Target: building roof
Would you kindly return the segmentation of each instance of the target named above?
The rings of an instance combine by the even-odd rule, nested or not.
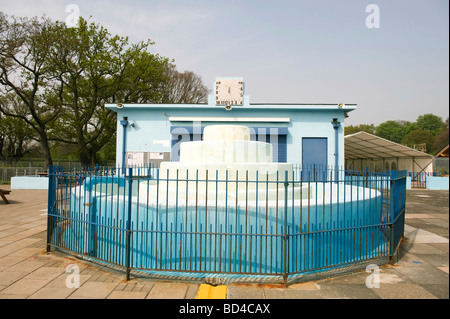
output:
[[[355,104],[303,104],[279,103],[250,103],[245,105],[235,106],[233,104],[233,109],[253,110],[341,110],[345,112],[349,112],[355,110],[358,106]],[[126,103],[124,104],[105,104],[105,107],[114,111],[130,109],[197,109],[201,110],[222,109],[225,107],[209,103],[188,104],[138,104]]]
[[[448,145],[446,146],[442,149],[442,150],[437,153],[436,157],[449,157],[449,145]]]
[[[388,140],[362,131],[357,133],[345,136],[344,138],[345,150],[345,159],[388,158],[406,157],[425,158],[433,158],[432,155],[422,152],[400,144]]]

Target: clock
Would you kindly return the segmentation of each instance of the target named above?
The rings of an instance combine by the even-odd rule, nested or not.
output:
[[[243,105],[244,87],[244,83],[242,78],[238,79],[216,79],[215,86],[216,95],[215,93],[216,100],[216,105],[232,106],[233,105]]]

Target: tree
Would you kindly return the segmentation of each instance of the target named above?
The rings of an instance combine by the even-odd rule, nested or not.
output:
[[[0,11],[0,92],[6,95],[14,95],[21,103],[0,104],[0,112],[10,117],[21,119],[31,127],[36,133],[43,152],[46,168],[53,163],[50,152],[50,139],[48,133],[48,129],[61,112],[61,107],[55,107],[46,103],[46,99],[51,91],[59,89],[58,84],[53,77],[49,76],[47,68],[52,45],[56,41],[55,34],[49,32],[52,24],[50,20],[45,18],[40,19],[14,18],[10,22],[6,15]]]
[[[375,128],[374,124],[361,124],[357,126],[355,126],[351,125],[344,128],[345,135],[348,135],[356,133],[361,131],[369,133],[374,135],[375,133],[376,128]]]
[[[400,123],[398,121],[394,121],[390,120],[383,123],[382,123],[376,127],[375,134],[378,136],[397,143],[401,143],[402,140],[404,135],[404,126]]]
[[[435,138],[433,134],[420,128],[412,131],[408,134],[402,139],[402,144],[409,146],[420,144],[426,144],[426,148],[428,152],[433,149],[434,140]]]
[[[435,154],[441,150],[446,146],[449,144],[449,129],[447,128],[443,130],[442,130],[435,139],[433,144],[434,146],[432,150],[430,151],[434,154]]]
[[[431,114],[429,114],[419,115],[416,121],[418,127],[424,130],[429,132],[435,136],[437,136],[441,130],[445,127],[445,123],[443,121],[441,117]]]
[[[127,38],[112,35],[103,27],[80,18],[78,28],[69,28],[62,22],[53,22],[48,19],[13,18],[11,23],[3,12],[0,16],[0,79],[1,89],[4,94],[15,94],[22,102],[15,105],[0,105],[0,111],[7,116],[19,118],[36,131],[42,147],[47,167],[52,164],[50,148],[54,143],[75,145],[81,161],[85,164],[94,164],[97,152],[114,136],[116,128],[116,113],[104,107],[104,103],[156,103],[161,101],[161,85],[169,79],[164,73],[169,67],[169,59],[149,53],[150,41],[130,44]]]
[[[173,65],[168,69],[166,70],[165,74],[168,78],[168,81],[161,87],[162,101],[164,103],[172,103],[177,104],[186,103],[190,104],[203,103],[207,102],[209,90],[198,75],[191,71],[186,71],[182,73],[178,72]]]
[[[8,116],[21,119],[34,130],[42,147],[47,167],[52,164],[50,148],[55,145],[70,145],[75,147],[82,163],[93,164],[96,160],[97,153],[113,138],[116,130],[116,113],[104,107],[105,103],[195,103],[206,102],[208,91],[199,77],[192,72],[178,73],[170,60],[149,51],[154,42],[148,41],[130,44],[128,38],[112,35],[100,25],[88,22],[80,17],[77,28],[68,28],[64,22],[53,22],[45,18],[13,18],[11,23],[6,15],[0,13],[0,76],[1,92],[17,96],[21,103],[0,105],[0,112]]]
[[[113,138],[116,128],[116,113],[104,107],[104,103],[154,103],[160,100],[159,87],[167,80],[164,73],[168,66],[168,59],[152,54],[148,51],[151,41],[137,43],[130,46],[127,38],[112,35],[100,25],[88,22],[81,17],[77,28],[68,28],[63,25],[56,24],[54,32],[61,32],[51,54],[53,69],[53,75],[58,78],[62,91],[58,92],[54,91],[54,97],[57,103],[63,106],[64,111],[57,121],[59,131],[64,133],[59,135],[58,141],[70,144],[76,144],[81,162],[87,165],[96,163],[96,155],[105,144]]]
[[[419,128],[420,128],[417,124],[416,122],[402,121],[397,121],[398,123],[402,125],[402,127],[403,137],[407,135],[411,132]]]
[[[9,161],[16,161],[34,149],[33,131],[22,119],[14,117],[8,117],[0,113],[0,158],[3,158]],[[4,104],[8,103],[7,99],[0,95],[0,104]]]

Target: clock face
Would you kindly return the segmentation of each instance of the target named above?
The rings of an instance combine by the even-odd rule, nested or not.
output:
[[[216,95],[215,93],[216,99],[216,105],[243,105],[244,84],[242,79],[217,79],[215,85]]]

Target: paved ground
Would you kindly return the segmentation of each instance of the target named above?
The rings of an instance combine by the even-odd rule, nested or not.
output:
[[[125,298],[130,299],[177,298],[194,299],[200,285],[189,283],[165,282],[141,278],[125,282],[123,273],[92,264],[55,252],[45,253],[46,226],[47,191],[37,190],[13,190],[9,196],[10,204],[6,205],[0,200],[0,299],[41,299],[45,298],[58,299],[104,299]],[[228,286],[227,299],[288,299],[292,298],[301,299],[324,298],[355,299],[449,299],[449,191],[408,190],[405,239],[401,247],[401,257],[397,265],[380,267],[380,288],[367,288],[366,279],[370,274],[364,271],[323,280],[291,285],[287,288],[274,285],[233,284]],[[74,270],[79,270],[80,282],[79,288],[71,287]],[[8,185],[2,185],[2,189],[9,189]]]

